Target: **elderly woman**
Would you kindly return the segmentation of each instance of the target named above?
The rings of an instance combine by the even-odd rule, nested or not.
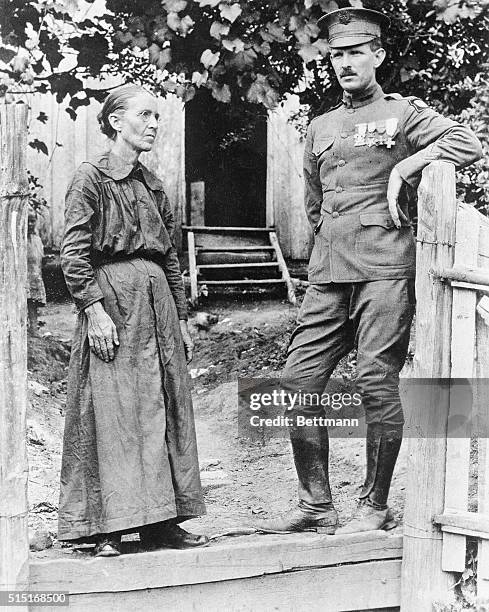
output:
[[[156,136],[159,117],[155,98],[139,86],[124,86],[109,94],[98,117],[102,131],[112,141],[110,151],[93,161],[80,164],[66,195],[66,226],[60,257],[66,283],[79,310],[69,369],[67,409],[62,464],[58,538],[65,541],[96,540],[96,556],[119,555],[121,534],[139,531],[141,542],[146,548],[199,546],[208,542],[207,537],[190,534],[179,527],[178,523],[205,513],[200,481],[193,414],[186,364],[191,358],[192,344],[187,328],[186,299],[176,252],[172,239],[174,224],[169,203],[160,180],[138,161],[141,152],[151,150]]]

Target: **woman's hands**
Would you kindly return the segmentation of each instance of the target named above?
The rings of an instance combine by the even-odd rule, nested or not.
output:
[[[116,349],[119,345],[119,341],[116,327],[112,320],[103,307],[102,303],[98,301],[84,309],[88,320],[88,338],[90,347],[96,356],[106,362],[112,361],[116,353]]]
[[[187,324],[187,320],[179,320],[180,328],[183,340],[186,359],[187,363],[191,362],[193,355],[193,351],[194,345],[189,333]]]
[[[116,326],[99,301],[87,307],[85,310],[88,322],[88,338],[90,347],[96,356],[106,362],[112,361],[114,359],[119,342]],[[186,359],[188,364],[192,359],[194,345],[189,333],[186,320],[179,320],[180,328],[183,341]]]

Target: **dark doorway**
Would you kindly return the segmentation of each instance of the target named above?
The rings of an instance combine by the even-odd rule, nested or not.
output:
[[[216,101],[208,90],[199,90],[194,99],[186,104],[185,142],[187,201],[190,199],[190,183],[202,180],[205,184],[205,205],[204,218],[206,226],[223,226],[264,227],[266,222],[267,123],[266,110],[260,106],[243,102],[231,105]]]

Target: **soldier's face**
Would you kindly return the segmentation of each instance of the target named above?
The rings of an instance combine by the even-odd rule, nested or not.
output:
[[[342,88],[349,93],[361,92],[371,85],[375,80],[376,69],[380,66],[385,57],[385,53],[384,49],[380,49],[373,51],[369,43],[343,48],[333,48],[331,51],[331,60],[335,73]]]

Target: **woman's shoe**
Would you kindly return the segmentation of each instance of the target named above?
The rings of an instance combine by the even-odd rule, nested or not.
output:
[[[120,556],[121,552],[121,538],[120,534],[114,533],[108,534],[99,534],[96,545],[93,553],[95,557],[111,557]]]
[[[157,523],[155,524],[145,525],[139,529],[139,533],[140,545],[142,551],[149,552],[157,550],[161,548],[160,544],[160,538],[161,528],[164,523]]]
[[[140,540],[142,548],[146,551],[153,551],[162,548],[173,548],[182,549],[198,547],[206,545],[209,541],[208,536],[192,534],[179,527],[172,518],[171,520],[152,525],[148,525],[140,530]]]
[[[193,548],[203,546],[209,543],[209,538],[204,535],[193,534],[184,530],[177,524],[170,522],[166,522],[161,532],[161,540],[162,546],[180,549]]]

